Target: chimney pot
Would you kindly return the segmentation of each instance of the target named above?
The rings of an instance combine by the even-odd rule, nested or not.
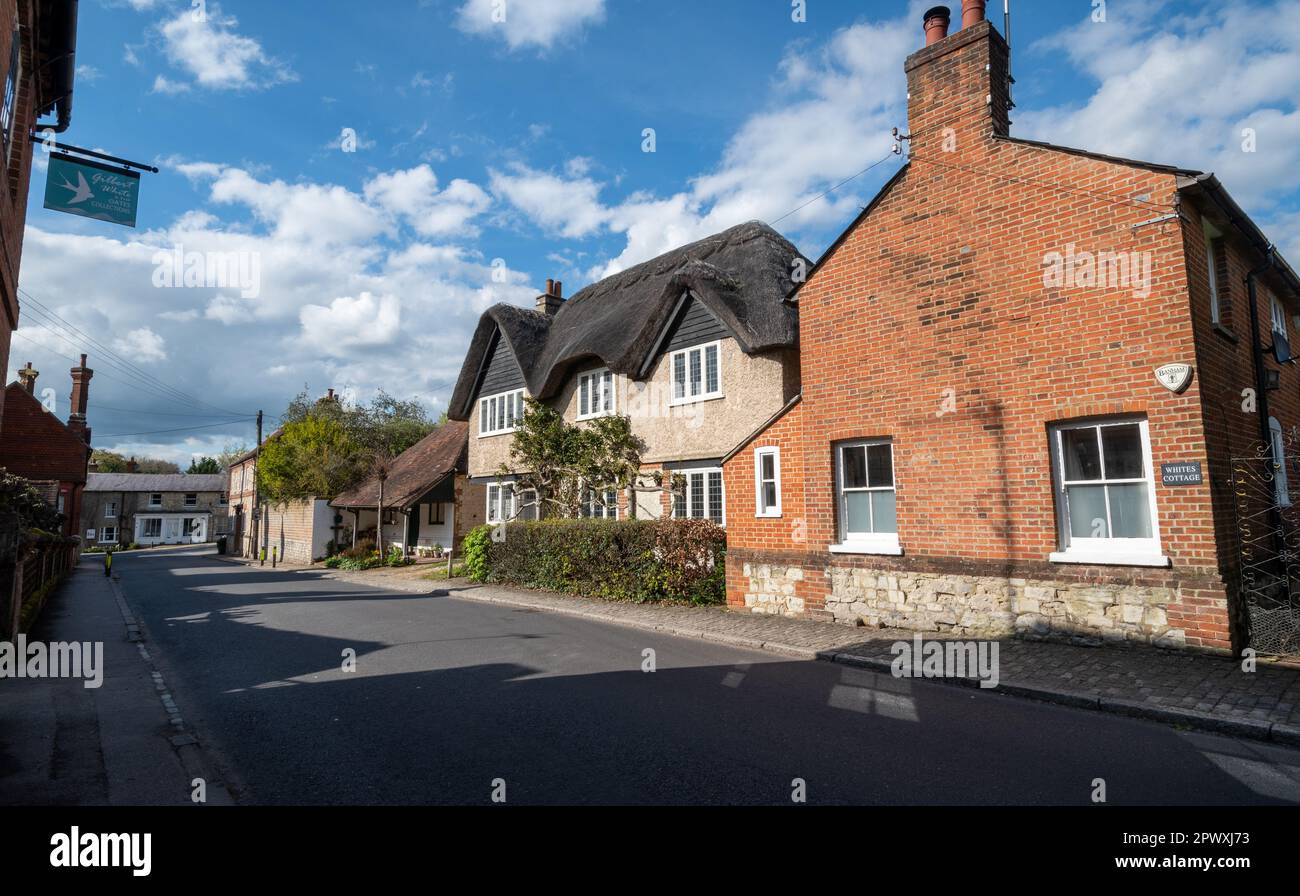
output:
[[[987,0],[963,0],[962,27],[966,28],[984,21],[986,17],[986,10]]]
[[[93,378],[95,372],[86,366],[87,355],[82,354],[80,364],[70,370],[72,386],[70,400],[71,407],[68,422],[69,428],[80,434],[85,441],[89,444],[89,431],[86,425],[86,420],[88,400],[89,381]]]
[[[542,295],[538,296],[536,302],[536,310],[552,318],[559,310],[563,303],[562,283],[548,278],[545,291]]]
[[[554,282],[554,295],[559,298],[563,299],[563,293],[562,282],[558,280]]]
[[[555,280],[548,278],[546,283],[545,295],[555,295]]]
[[[951,22],[951,9],[946,6],[937,6],[927,11],[924,16],[924,29],[926,40],[925,46],[930,46],[945,38],[948,34],[948,30]]]

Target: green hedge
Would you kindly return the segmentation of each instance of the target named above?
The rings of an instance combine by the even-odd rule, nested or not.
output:
[[[506,524],[502,540],[493,540],[493,527],[481,526],[467,535],[464,545],[467,569],[474,580],[618,600],[641,602],[667,600],[699,604],[722,604],[725,600],[725,531],[707,520],[552,520]]]

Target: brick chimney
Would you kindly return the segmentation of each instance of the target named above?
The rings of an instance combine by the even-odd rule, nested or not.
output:
[[[126,465],[126,472],[132,474],[136,473],[138,470],[138,465],[135,458],[131,456]]]
[[[948,7],[934,7],[924,15],[925,46],[905,60],[908,85],[910,151],[919,158],[932,158],[937,162],[980,149],[989,138],[1009,135],[1011,101],[1009,72],[1010,52],[1007,43],[985,17],[986,0],[963,0],[962,30],[947,35]]]
[[[86,366],[87,354],[81,354],[79,365],[71,369],[72,388],[71,393],[71,411],[68,420],[68,425],[71,430],[80,434],[83,440],[89,445],[90,439],[90,432],[86,420],[88,397],[89,382],[93,376],[94,371]]]
[[[538,297],[536,303],[536,310],[545,314],[549,317],[553,317],[562,306],[564,301],[562,287],[562,282],[550,279],[546,280],[546,292]]]
[[[32,364],[29,360],[23,369],[18,371],[18,379],[23,388],[31,394],[34,394],[35,384],[40,372],[33,368]]]

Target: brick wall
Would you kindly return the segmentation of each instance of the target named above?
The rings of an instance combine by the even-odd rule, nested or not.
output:
[[[1258,423],[1237,409],[1231,425],[1217,424],[1250,381],[1249,348],[1212,331],[1202,317],[1204,260],[1187,233],[1198,221],[1147,223],[1177,210],[1177,173],[1006,140],[1005,43],[983,22],[914,55],[907,61],[912,162],[848,232],[799,293],[803,401],[727,464],[729,604],[762,611],[827,615],[850,622],[970,631],[1134,640],[1214,650],[1230,647],[1226,560],[1225,459],[1244,445]],[[1155,477],[1161,547],[1170,567],[1082,566],[1048,562],[1060,547],[1047,427],[1060,421],[1131,414],[1148,420],[1153,468],[1167,462],[1200,462],[1207,476],[1203,485],[1167,488]],[[839,441],[866,438],[891,439],[893,446],[901,557],[830,554],[839,534],[833,451]],[[1097,285],[1046,285],[1044,259],[1067,253],[1137,253],[1150,264],[1150,279]],[[783,519],[754,519],[754,447],[781,446]],[[1197,365],[1197,376],[1181,395],[1159,386],[1153,369],[1174,362]],[[1288,425],[1296,419],[1297,373],[1288,370],[1275,414]],[[1242,290],[1234,286],[1233,321],[1241,320]],[[1230,261],[1235,281],[1246,263],[1235,254]]]

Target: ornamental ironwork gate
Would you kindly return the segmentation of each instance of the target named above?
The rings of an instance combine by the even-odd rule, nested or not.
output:
[[[1255,455],[1232,460],[1234,503],[1238,540],[1241,594],[1249,629],[1249,646],[1262,653],[1300,657],[1300,445],[1278,433],[1275,445],[1256,445]]]

